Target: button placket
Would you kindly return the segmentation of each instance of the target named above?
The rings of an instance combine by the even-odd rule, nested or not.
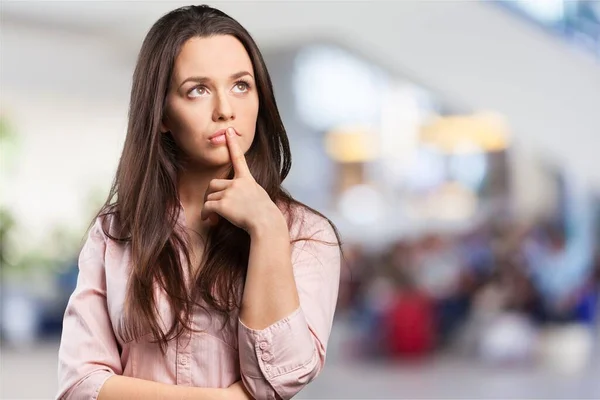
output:
[[[192,336],[190,332],[188,332],[180,337],[178,341],[177,356],[176,360],[177,366],[176,365],[177,373],[177,383],[186,386],[190,386],[192,381],[191,376],[191,366],[190,368],[191,360],[191,342]]]

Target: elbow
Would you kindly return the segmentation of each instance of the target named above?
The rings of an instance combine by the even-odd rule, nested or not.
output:
[[[59,382],[59,390],[56,399],[61,400],[90,399],[97,400],[101,388],[108,378],[114,375],[114,372],[104,369],[91,372],[87,374],[83,377],[77,380],[61,379]]]
[[[290,399],[295,396],[310,383],[315,380],[322,370],[325,361],[319,356],[318,352],[315,351],[311,360],[306,364],[300,368],[278,377],[278,382],[274,385],[276,388],[280,398],[285,399]]]
[[[317,351],[315,351],[312,358],[305,364],[295,369],[288,371],[279,371],[275,368],[271,370],[274,373],[257,378],[242,375],[242,379],[248,393],[255,399],[281,399],[285,400],[293,398],[319,375],[324,365],[324,361],[319,355]]]

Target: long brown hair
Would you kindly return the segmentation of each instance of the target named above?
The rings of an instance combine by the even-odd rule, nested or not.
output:
[[[184,273],[181,254],[189,266],[191,260],[186,238],[177,222],[181,211],[177,187],[178,172],[184,167],[178,155],[178,149],[171,134],[161,134],[160,125],[175,59],[184,43],[191,38],[231,34],[244,45],[253,65],[259,98],[259,107],[254,140],[246,155],[248,164],[254,178],[266,191],[272,200],[281,206],[290,227],[297,215],[291,209],[300,206],[325,218],[322,214],[293,199],[281,186],[291,167],[291,155],[287,135],[278,111],[268,71],[258,47],[248,32],[235,20],[219,10],[204,5],[178,8],[161,17],[151,28],[142,45],[133,77],[127,134],[114,182],[106,202],[97,217],[110,216],[112,229],[107,225],[108,218],[103,218],[103,232],[111,239],[131,246],[131,272],[125,306],[125,336],[135,340],[150,330],[164,352],[168,340],[178,337],[185,329],[190,329],[190,315],[194,305],[203,300],[208,308],[228,318],[241,302],[240,286],[245,281],[250,247],[249,235],[223,218],[208,233],[203,259],[190,289],[184,283]],[[154,295],[156,286],[167,294],[174,320],[166,332],[159,325],[157,301]],[[332,245],[340,245],[339,234],[330,220],[338,241]]]

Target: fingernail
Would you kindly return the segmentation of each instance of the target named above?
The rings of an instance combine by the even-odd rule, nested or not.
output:
[[[235,133],[234,129],[231,127],[230,126],[227,130],[228,137],[229,136],[233,136]]]

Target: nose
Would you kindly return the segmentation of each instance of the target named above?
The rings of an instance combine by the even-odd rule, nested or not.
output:
[[[235,115],[234,110],[231,104],[228,99],[226,94],[218,94],[215,98],[216,103],[214,108],[213,117],[214,122],[222,121],[226,121],[235,119]]]

